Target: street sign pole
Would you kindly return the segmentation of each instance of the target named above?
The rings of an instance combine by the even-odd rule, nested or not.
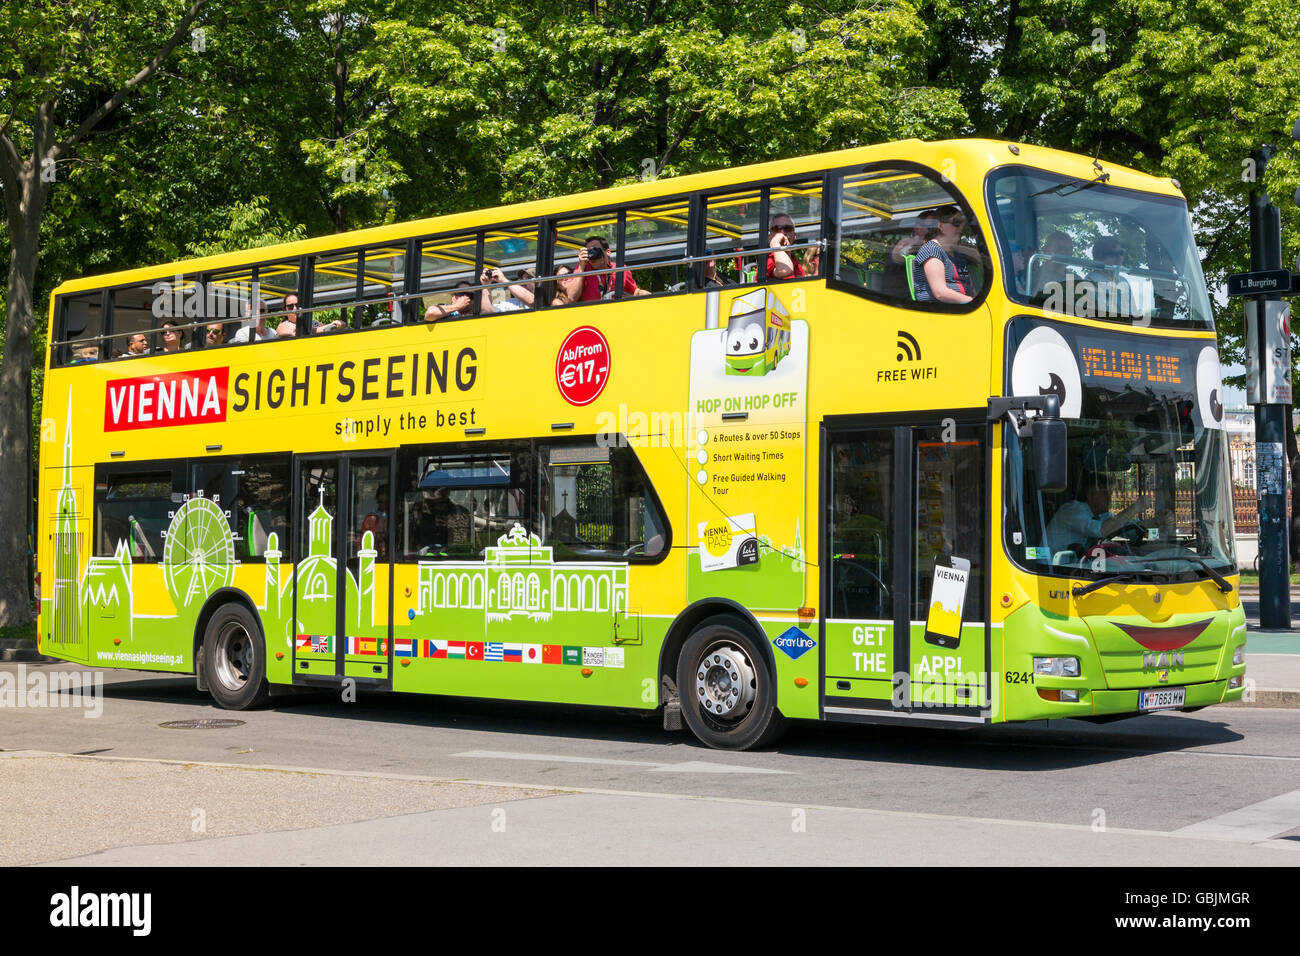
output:
[[[1289,466],[1285,428],[1289,427],[1290,383],[1289,349],[1286,363],[1285,388],[1273,372],[1276,356],[1270,344],[1278,341],[1278,330],[1271,326],[1284,324],[1289,335],[1289,321],[1278,292],[1265,292],[1254,298],[1254,308],[1247,308],[1247,322],[1256,323],[1253,337],[1257,352],[1251,356],[1258,381],[1254,383],[1256,438],[1256,474],[1259,523],[1258,539],[1260,578],[1260,627],[1266,629],[1289,629],[1291,625],[1288,487]],[[1281,233],[1280,212],[1262,189],[1263,173],[1275,148],[1266,146],[1254,152],[1256,180],[1262,186],[1252,191],[1250,205],[1251,268],[1253,272],[1281,270]]]

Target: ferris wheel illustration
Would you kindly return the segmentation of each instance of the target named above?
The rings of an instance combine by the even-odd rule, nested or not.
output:
[[[178,606],[187,606],[232,583],[236,564],[232,535],[226,514],[215,500],[196,495],[188,499],[175,513],[166,534],[164,553],[165,582],[170,594]]]

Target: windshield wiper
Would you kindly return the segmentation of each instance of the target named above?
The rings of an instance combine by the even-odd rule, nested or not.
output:
[[[1108,182],[1110,173],[1102,173],[1091,181],[1085,181],[1081,179],[1074,179],[1040,191],[1030,195],[1029,198],[1034,198],[1045,194],[1060,193],[1062,197],[1072,195],[1080,191]],[[1070,192],[1061,194],[1061,190],[1074,187]]]
[[[1130,571],[1109,576],[1094,581],[1087,585],[1083,585],[1073,588],[1071,593],[1076,598],[1084,596],[1109,584],[1124,581],[1141,580],[1138,572]]]
[[[1154,562],[1180,561],[1185,560],[1199,564],[1211,577],[1222,592],[1226,594],[1234,590],[1233,585],[1200,555],[1193,554],[1176,555],[1149,557],[1144,558],[1145,561]]]

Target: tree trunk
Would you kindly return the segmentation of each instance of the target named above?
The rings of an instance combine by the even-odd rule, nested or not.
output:
[[[46,192],[36,164],[28,164],[20,177],[22,196],[18,217],[7,218],[10,251],[4,360],[0,363],[0,408],[14,412],[29,408],[28,395],[31,389],[32,335],[35,314],[34,289],[39,247],[39,232]],[[0,562],[0,627],[26,624],[32,617],[28,585],[29,533],[35,534],[28,521],[31,516],[29,475],[32,468],[30,416],[19,414],[0,415],[0,555],[6,556]],[[31,544],[39,547],[33,536]]]

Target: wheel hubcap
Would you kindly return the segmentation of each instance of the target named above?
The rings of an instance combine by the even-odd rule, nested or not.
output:
[[[733,646],[724,644],[711,648],[701,659],[696,669],[695,687],[698,700],[705,712],[717,717],[738,720],[747,715],[754,700],[756,683],[753,670],[744,652]]]
[[[224,625],[219,633],[214,650],[217,677],[225,688],[237,690],[245,685],[251,673],[253,664],[253,650],[251,638],[246,629],[236,623],[232,622]]]

